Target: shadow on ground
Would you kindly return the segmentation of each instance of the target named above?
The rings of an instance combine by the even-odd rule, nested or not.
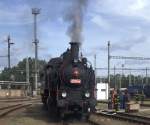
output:
[[[65,122],[63,121],[68,122],[81,121],[81,117],[80,115],[76,115],[72,114],[71,116],[71,114],[66,116],[64,119],[59,118],[61,117],[57,117],[55,116],[54,118],[53,114],[50,114],[45,106],[44,107],[42,103],[37,103],[39,104],[35,104],[30,107],[29,107],[25,110],[24,115],[27,117],[29,117],[35,120],[39,120],[41,121],[43,120],[44,122],[51,123],[56,123]]]

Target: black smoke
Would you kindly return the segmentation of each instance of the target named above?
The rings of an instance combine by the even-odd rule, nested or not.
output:
[[[82,39],[83,22],[84,14],[87,7],[88,0],[70,0],[71,2],[71,3],[66,10],[65,14],[64,15],[64,21],[67,21],[69,23],[69,27],[68,28],[67,33],[71,39],[71,42],[77,42],[81,43]]]

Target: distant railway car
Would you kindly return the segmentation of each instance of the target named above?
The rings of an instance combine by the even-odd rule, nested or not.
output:
[[[150,85],[131,85],[133,86],[129,86],[128,89],[129,94],[132,96],[136,95],[137,93],[142,94],[140,93],[144,93],[145,97],[150,98]]]
[[[143,86],[139,85],[131,85],[133,86],[128,86],[128,91],[131,96],[133,96],[137,94],[138,93],[142,93],[143,89]]]
[[[42,93],[41,95],[43,103],[47,105],[49,110],[52,114],[56,114],[57,113],[61,115],[62,118],[66,115],[64,114],[73,113],[78,113],[82,115],[83,117],[87,117],[90,113],[94,111],[96,103],[95,92],[95,75],[91,65],[90,65],[85,57],[79,57],[79,43],[75,42],[71,42],[71,47],[59,57],[55,58],[52,58],[45,67],[41,76],[42,84],[43,82],[42,89]]]
[[[150,98],[150,85],[145,85],[144,88],[144,93],[147,98]]]

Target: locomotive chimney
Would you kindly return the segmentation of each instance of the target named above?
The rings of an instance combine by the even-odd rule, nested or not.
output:
[[[70,42],[71,48],[71,57],[72,61],[78,60],[79,56],[79,44],[81,43],[75,42]]]

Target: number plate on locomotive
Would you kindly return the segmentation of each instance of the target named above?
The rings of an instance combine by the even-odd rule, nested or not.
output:
[[[81,80],[79,79],[72,79],[71,78],[70,83],[75,84],[81,84]]]

